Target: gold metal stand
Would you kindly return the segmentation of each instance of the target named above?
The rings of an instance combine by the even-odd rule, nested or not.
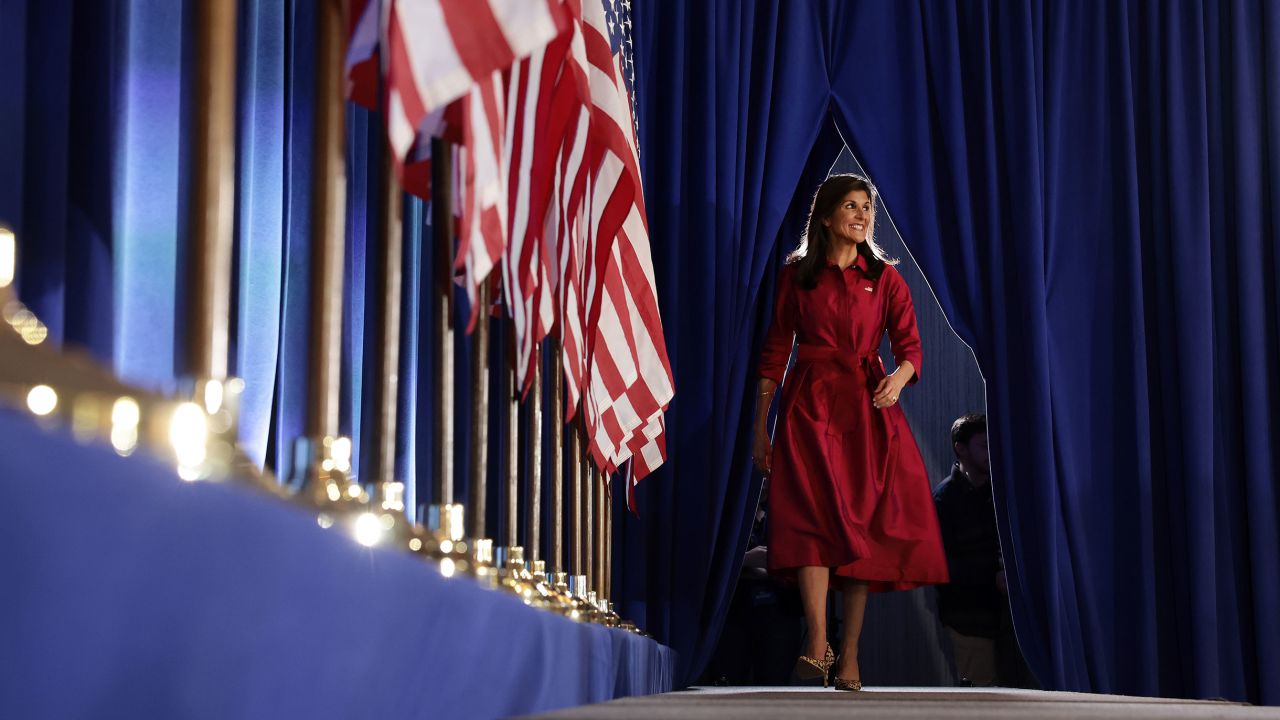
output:
[[[493,585],[491,547],[477,549],[476,544],[465,537],[464,507],[457,504],[429,506],[422,524],[415,526],[415,537],[409,541],[409,548],[416,553],[436,563],[442,575],[449,577],[457,575],[471,575],[485,584]]]
[[[432,345],[436,371],[433,412],[435,419],[433,504],[426,507],[418,528],[415,552],[434,561],[444,576],[467,575],[490,587],[497,587],[491,541],[470,539],[467,534],[466,507],[454,502],[454,373],[453,263],[454,233],[452,211],[452,155],[448,142],[435,137],[432,142],[432,187],[431,220],[433,240],[432,314],[436,324]]]

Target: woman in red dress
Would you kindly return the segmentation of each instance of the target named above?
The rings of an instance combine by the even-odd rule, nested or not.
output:
[[[877,195],[869,180],[852,174],[828,177],[815,194],[805,235],[781,272],[772,322],[761,355],[753,460],[770,481],[768,561],[771,572],[798,580],[808,629],[805,645],[794,674],[796,682],[825,685],[835,658],[826,640],[826,597],[831,583],[844,593],[844,624],[835,676],[837,689],[861,689],[857,650],[868,591],[901,590],[949,580],[926,469],[898,400],[904,388],[918,380],[922,349],[908,286],[872,239]],[[887,331],[897,368],[887,377],[877,351]],[[778,385],[783,387],[772,444],[767,429],[767,413]],[[782,381],[795,342],[797,362]]]

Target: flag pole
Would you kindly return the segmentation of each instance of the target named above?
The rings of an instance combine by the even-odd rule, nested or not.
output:
[[[371,433],[372,454],[363,464],[362,475],[377,484],[395,482],[395,451],[397,416],[399,345],[399,311],[402,283],[402,233],[401,212],[402,196],[396,173],[390,145],[385,144],[382,161],[382,193],[380,199],[380,234],[376,254],[378,273],[375,287],[379,305],[375,309],[377,336],[373,348],[372,364],[378,376],[373,386],[372,403],[375,415]]]
[[[604,535],[605,539],[604,552],[604,564],[602,590],[605,598],[613,598],[612,574],[613,570],[613,523],[612,476],[604,486]],[[616,621],[617,617],[613,610],[613,604],[609,601],[608,606],[609,613]]]
[[[594,486],[596,482],[595,468],[586,450],[588,444],[584,435],[581,451],[583,468],[579,490],[582,500],[581,540],[582,564],[580,573],[583,577],[583,598],[590,599],[595,593],[592,589],[595,578],[593,546],[595,541],[593,513],[595,499]]]
[[[515,558],[511,557],[511,551],[519,549],[523,552],[520,544],[519,525],[520,518],[519,507],[519,479],[518,466],[520,450],[519,415],[519,394],[516,385],[516,346],[514,322],[507,322],[510,332],[504,333],[509,351],[503,371],[503,402],[505,411],[506,431],[504,439],[505,461],[506,536],[508,551],[508,563],[516,562]]]
[[[201,0],[197,4],[196,73],[198,111],[194,113],[195,131],[193,141],[193,195],[189,214],[190,237],[187,284],[188,296],[187,370],[189,377],[197,381],[222,381],[227,377],[232,248],[235,186],[235,136],[236,4],[217,0]]]
[[[306,428],[310,438],[336,437],[338,429],[339,365],[342,317],[344,226],[346,190],[344,128],[344,105],[342,89],[346,2],[339,0],[317,4],[319,24],[316,42],[316,55],[315,144],[313,150],[313,194],[311,216],[313,240],[311,262],[311,320],[310,387]]]
[[[445,509],[453,504],[454,402],[454,358],[453,287],[452,280],[454,232],[452,209],[452,158],[449,144],[441,138],[432,138],[431,143],[431,216],[434,252],[434,290],[432,294],[432,310],[435,327],[433,346],[436,375],[433,412],[435,421],[433,502],[441,511],[437,524],[441,525],[454,514]]]
[[[593,611],[593,606],[588,602],[589,592],[587,577],[587,557],[585,543],[589,520],[589,498],[584,497],[586,474],[589,470],[584,460],[585,436],[578,422],[568,425],[569,439],[568,459],[569,463],[569,529],[570,583],[562,586],[557,575],[556,590],[564,595],[571,606],[573,617],[584,620],[595,620],[599,617]]]
[[[551,362],[551,381],[549,410],[551,438],[549,519],[550,525],[549,568],[553,575],[567,572],[564,562],[564,532],[563,521],[564,499],[564,438],[563,379],[562,360],[559,340],[553,337],[550,342]]]
[[[526,501],[526,556],[531,563],[535,563],[541,559],[540,545],[541,537],[542,452],[543,430],[542,383],[542,342],[535,343],[532,373],[532,383],[529,395],[529,424],[528,433],[529,459]]]
[[[595,509],[595,544],[596,548],[593,583],[595,600],[593,604],[597,621],[611,627],[617,626],[620,620],[612,611],[612,606],[608,599],[609,594],[608,573],[608,554],[610,550],[610,539],[609,531],[610,525],[608,496],[611,478],[609,474],[600,471],[593,485],[593,494]]]
[[[550,579],[555,591],[563,597],[568,597],[568,567],[565,561],[564,534],[564,483],[565,479],[564,460],[564,399],[562,353],[560,340],[554,336],[550,339],[549,350],[551,354],[550,403],[549,409],[551,440],[549,517],[550,525],[549,539]]]
[[[192,398],[211,416],[222,416],[215,424],[219,429],[206,435],[206,442],[221,445],[223,450],[209,453],[197,476],[237,477],[272,493],[280,493],[279,485],[237,449],[238,400],[243,388],[243,381],[228,377],[235,183],[235,153],[236,3],[202,0],[196,6],[196,108],[194,119],[192,190],[188,218],[190,241],[186,262],[186,379],[193,383]]]
[[[528,605],[572,613],[572,608],[558,602],[544,578],[537,578],[530,572],[524,556],[525,549],[520,544],[519,525],[520,521],[519,492],[520,424],[519,390],[516,380],[516,354],[517,346],[514,321],[508,321],[509,332],[502,333],[508,349],[505,366],[502,370],[502,401],[505,413],[506,427],[502,444],[505,458],[505,480],[503,484],[506,519],[506,542],[499,574],[502,587],[518,596]]]
[[[575,594],[580,592],[581,588],[576,587],[577,579],[583,572],[581,543],[582,537],[582,464],[580,434],[572,423],[569,427],[568,471],[569,509],[569,572],[575,579]]]
[[[592,587],[593,501],[592,486],[595,482],[595,470],[588,453],[589,443],[581,416],[574,430],[575,445],[573,455],[577,470],[574,474],[575,511],[572,519],[576,522],[577,568],[574,578],[574,594],[580,602],[579,607],[580,617],[597,623],[603,617],[598,611],[596,594]],[[579,415],[583,412],[580,406]]]
[[[375,296],[379,300],[373,316],[378,324],[371,365],[377,374],[373,387],[374,422],[370,430],[371,455],[364,463],[363,474],[373,482],[376,490],[370,510],[378,515],[382,531],[371,537],[368,530],[357,540],[366,545],[390,545],[420,551],[424,549],[426,536],[405,516],[405,483],[396,477],[396,431],[398,407],[398,373],[400,352],[399,311],[402,298],[403,229],[402,220],[402,194],[391,145],[388,141],[383,146],[381,167],[382,183],[379,207],[379,233],[376,255],[378,273],[375,277]]]
[[[433,400],[434,434],[432,498],[419,520],[424,529],[418,531],[431,540],[420,544],[417,550],[438,561],[442,574],[450,576],[457,572],[469,573],[485,584],[492,584],[494,579],[489,570],[492,551],[491,542],[483,539],[469,540],[465,507],[454,502],[455,406],[455,335],[453,291],[455,232],[453,217],[453,175],[451,146],[446,140],[435,136],[431,141],[431,214],[433,265],[431,308],[434,327],[432,350],[435,371]]]
[[[491,286],[490,279],[486,278],[477,289],[477,307],[472,310],[476,315],[475,328],[471,335],[471,417],[470,476],[468,506],[468,528],[473,537],[486,538],[487,493],[489,430],[489,382],[490,322]]]
[[[553,335],[548,342],[548,351],[551,355],[550,362],[550,393],[548,413],[550,417],[550,457],[549,540],[550,572],[546,576],[534,578],[546,582],[557,606],[570,617],[580,620],[581,608],[572,595],[569,584],[569,565],[565,561],[564,524],[564,485],[565,481],[564,430],[564,397],[562,357],[560,341]],[[545,564],[535,562],[535,574],[540,574],[538,570],[546,570]]]
[[[604,489],[608,481],[608,476],[602,471],[597,473],[592,484],[592,492],[594,511],[594,525],[593,529],[594,561],[592,568],[592,585],[598,599],[603,600],[606,596],[604,580],[605,552],[605,532]]]
[[[317,3],[315,121],[312,155],[313,168],[311,218],[308,396],[301,451],[295,454],[295,476],[302,480],[307,500],[313,507],[353,510],[361,491],[349,481],[351,450],[350,440],[338,436],[339,385],[343,284],[344,222],[346,194],[343,77],[343,52],[346,34],[347,4],[345,0]]]

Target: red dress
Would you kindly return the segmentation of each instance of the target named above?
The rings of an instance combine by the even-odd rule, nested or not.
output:
[[[781,384],[782,391],[774,440],[769,494],[768,561],[771,572],[790,576],[800,566],[831,566],[838,575],[868,581],[872,591],[899,590],[949,581],[927,470],[899,404],[880,410],[872,405],[872,390],[884,371],[877,350],[887,330],[896,363],[911,361],[918,374],[921,367],[921,346],[909,289],[896,269],[888,265],[877,281],[865,277],[866,262],[860,255],[856,264],[843,271],[831,263],[820,272],[816,288],[807,291],[794,284],[795,265],[782,269],[774,314],[761,356],[760,375]],[[795,339],[798,343],[796,364],[782,382]]]

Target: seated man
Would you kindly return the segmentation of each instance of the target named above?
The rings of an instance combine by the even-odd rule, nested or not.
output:
[[[950,584],[938,586],[938,605],[941,622],[949,629],[957,668],[962,683],[977,686],[999,685],[1021,687],[1034,685],[1019,651],[1013,632],[991,486],[985,415],[973,414],[956,419],[951,430],[953,449],[957,459],[949,477],[936,488],[934,495],[950,576]]]

